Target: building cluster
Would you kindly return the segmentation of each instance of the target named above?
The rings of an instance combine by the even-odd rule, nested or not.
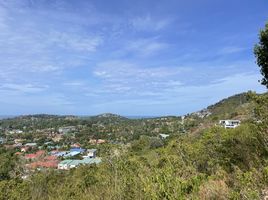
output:
[[[26,167],[29,169],[51,168],[58,169],[69,169],[77,167],[80,165],[86,165],[93,164],[93,163],[97,164],[101,162],[101,158],[96,157],[96,154],[97,150],[95,149],[84,149],[79,147],[76,147],[72,148],[68,151],[60,151],[56,150],[48,152],[47,152],[43,150],[39,150],[34,153],[30,153],[23,155],[22,151],[15,154],[22,156],[21,157],[26,160]]]

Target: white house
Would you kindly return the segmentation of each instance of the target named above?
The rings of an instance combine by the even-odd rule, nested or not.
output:
[[[23,146],[33,147],[37,146],[37,143],[27,143]]]
[[[239,120],[221,120],[220,119],[219,124],[225,128],[235,128],[240,125],[241,121]]]
[[[64,134],[66,134],[72,131],[75,131],[76,129],[76,127],[74,126],[67,126],[65,127],[61,127],[58,129],[59,133]]]
[[[96,156],[96,151],[98,150],[94,149],[88,149],[87,152],[87,156],[85,157],[91,158],[95,158]]]
[[[58,164],[58,169],[65,169],[66,170],[70,168],[70,163],[73,161],[71,160],[65,160],[61,162]]]
[[[169,135],[167,134],[159,134],[159,135],[161,139],[165,139],[169,137]]]

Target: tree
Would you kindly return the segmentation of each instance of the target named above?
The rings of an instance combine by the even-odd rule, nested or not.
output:
[[[261,74],[263,75],[263,79],[261,80],[261,84],[265,85],[268,89],[268,24],[267,22],[264,29],[260,31],[259,38],[259,43],[257,44],[256,45],[254,49],[254,53],[256,57],[258,66],[261,68]]]

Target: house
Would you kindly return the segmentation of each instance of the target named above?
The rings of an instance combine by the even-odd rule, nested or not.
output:
[[[165,139],[170,136],[167,134],[159,134],[159,136],[161,139]]]
[[[97,164],[99,164],[101,162],[101,158],[85,158],[82,160],[80,160],[80,165]]]
[[[101,160],[100,158],[85,158],[82,160],[65,160],[59,163],[58,165],[58,169],[68,170],[69,169],[79,167],[77,166],[82,165],[95,164],[93,163],[98,164],[102,161]]]
[[[37,146],[37,143],[27,143],[23,146],[33,147]]]
[[[24,139],[15,139],[14,142],[15,144],[22,143],[26,140]]]
[[[85,149],[78,147],[74,147],[70,149],[70,152],[75,152],[84,153],[85,151]]]
[[[87,156],[84,157],[87,158],[95,158],[96,156],[96,154],[97,150],[95,149],[88,149],[87,152]]]
[[[27,152],[29,149],[29,147],[22,147],[21,150],[21,152]]]
[[[53,155],[49,155],[49,156],[44,157],[44,160],[50,161],[49,160],[51,161],[52,160],[57,160],[57,156]]]
[[[28,160],[28,159],[32,159],[30,160],[35,159],[36,159],[39,157],[35,154],[27,154],[23,157]]]
[[[70,169],[70,163],[73,161],[71,160],[65,160],[61,162],[58,164],[58,169],[66,169],[64,170]]]
[[[98,139],[97,142],[97,144],[101,144],[106,143],[106,140],[100,139]]]
[[[80,148],[82,146],[78,143],[74,143],[76,144],[72,144],[71,147],[76,148]]]
[[[28,164],[30,165],[27,166],[33,169],[40,168],[57,168],[59,163],[59,161],[57,160],[52,160],[48,161],[39,161]]]
[[[41,150],[40,150],[35,153],[31,154],[27,154],[25,155],[25,159],[38,159],[44,155],[45,153],[45,151]]]
[[[50,145],[54,143],[50,141],[49,142],[45,142],[44,145]]]
[[[12,130],[8,132],[10,133],[8,134],[20,134],[24,132],[21,130]]]
[[[82,152],[76,151],[72,151],[62,156],[65,157],[63,158],[72,157],[80,154]]]
[[[240,125],[241,121],[239,120],[221,120],[220,119],[219,124],[225,128],[235,128]]]
[[[40,150],[35,153],[35,154],[40,157],[41,156],[45,155],[45,151],[44,150]]]
[[[40,163],[40,166],[46,168],[56,168],[57,169],[59,162],[58,160],[51,160],[49,161],[44,161]]]
[[[75,131],[76,129],[76,127],[74,126],[68,126],[66,127],[61,127],[58,129],[59,133],[64,134],[66,134],[72,131]]]
[[[57,157],[61,157],[69,153],[66,151],[60,151],[58,152],[51,152],[51,154],[57,156]]]
[[[90,138],[89,143],[93,145],[97,144],[101,144],[106,143],[106,140],[100,139],[91,139]]]

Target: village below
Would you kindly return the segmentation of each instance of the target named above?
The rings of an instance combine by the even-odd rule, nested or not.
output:
[[[212,123],[219,127],[228,128],[235,128],[240,125],[241,121],[237,119],[245,120],[244,116],[237,113],[232,113],[232,118],[236,118],[236,120],[218,120],[220,116],[213,115],[213,111],[217,105],[215,105],[202,111],[179,117],[172,116],[153,118],[130,119],[117,115],[108,113],[101,115],[90,117],[62,116],[50,115],[37,115],[21,116],[13,118],[2,119],[0,122],[0,143],[4,148],[13,152],[20,161],[23,170],[20,175],[24,180],[36,170],[40,171],[49,168],[61,170],[67,170],[82,165],[99,164],[103,160],[98,155],[103,155],[105,159],[110,154],[115,154],[116,148],[128,150],[138,138],[143,137],[150,142],[150,148],[155,148],[162,147],[169,139],[169,137],[174,138],[180,136],[207,126],[212,126]],[[236,107],[245,106],[247,101],[246,94],[240,94],[218,103],[220,105],[228,104],[231,101],[238,101]],[[214,116],[212,121],[206,120],[210,115]],[[226,112],[222,117],[228,116]],[[115,152],[111,153],[110,150],[115,150]]]

